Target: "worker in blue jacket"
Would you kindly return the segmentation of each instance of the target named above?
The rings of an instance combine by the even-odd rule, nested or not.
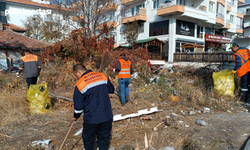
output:
[[[113,118],[113,116],[109,94],[114,93],[114,86],[106,76],[102,73],[94,72],[90,70],[86,70],[85,66],[81,64],[78,64],[73,67],[73,72],[78,80],[76,84],[73,98],[74,104],[74,116],[73,121],[76,121],[81,115],[84,111],[83,121],[84,119],[82,136],[85,150],[93,150],[95,138],[97,135],[97,141],[99,150],[108,150],[111,133]]]

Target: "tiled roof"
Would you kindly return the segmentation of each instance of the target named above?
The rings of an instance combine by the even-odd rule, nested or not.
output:
[[[3,26],[5,29],[9,28],[14,31],[21,31],[25,32],[26,30],[26,29],[16,25],[12,24],[6,24],[8,25],[4,24]]]
[[[6,48],[23,49],[41,50],[45,47],[51,45],[50,43],[47,43],[34,39],[28,37],[19,33],[13,32],[15,31],[7,30],[4,30],[0,31],[0,48]]]
[[[57,5],[43,4],[42,4],[35,2],[34,2],[30,0],[5,0],[6,2],[10,2],[22,4],[31,5],[40,7],[45,8],[55,9],[59,9],[61,7]],[[68,8],[64,8],[62,6],[63,11],[64,10]]]

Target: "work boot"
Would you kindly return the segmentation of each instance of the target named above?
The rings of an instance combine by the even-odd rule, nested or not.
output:
[[[246,104],[248,97],[248,91],[242,91],[241,93],[241,97],[240,101],[243,102],[245,102]]]
[[[125,98],[126,102],[127,103],[130,99],[131,98],[127,97]]]

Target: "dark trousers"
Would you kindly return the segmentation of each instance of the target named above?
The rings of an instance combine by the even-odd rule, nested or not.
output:
[[[245,102],[247,102],[248,94],[249,90],[248,90],[250,87],[249,88],[250,80],[250,72],[247,73],[243,76],[241,78],[241,87],[242,95],[241,100]]]
[[[108,150],[109,148],[110,141],[111,135],[112,124],[113,120],[109,120],[111,121],[101,123],[99,124],[84,124],[83,122],[83,131],[82,136],[85,150],[94,150],[94,144],[95,138],[97,135],[97,141],[99,149],[100,150]]]
[[[27,86],[28,84],[28,90],[31,84],[36,84],[37,82],[37,78],[39,77],[33,77],[29,78],[26,78]]]

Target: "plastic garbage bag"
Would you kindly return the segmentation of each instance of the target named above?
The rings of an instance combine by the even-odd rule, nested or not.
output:
[[[45,113],[51,110],[52,110],[52,105],[50,99],[48,95],[47,82],[46,82],[42,84],[38,84],[30,85],[30,87],[27,93],[27,98],[29,101],[29,105],[31,114],[36,113]]]
[[[214,88],[215,88],[221,97],[221,95],[225,95],[229,96],[234,97],[235,84],[234,81],[234,74],[231,74],[231,70],[227,69],[226,70],[222,70],[218,72],[213,72],[213,76]]]

